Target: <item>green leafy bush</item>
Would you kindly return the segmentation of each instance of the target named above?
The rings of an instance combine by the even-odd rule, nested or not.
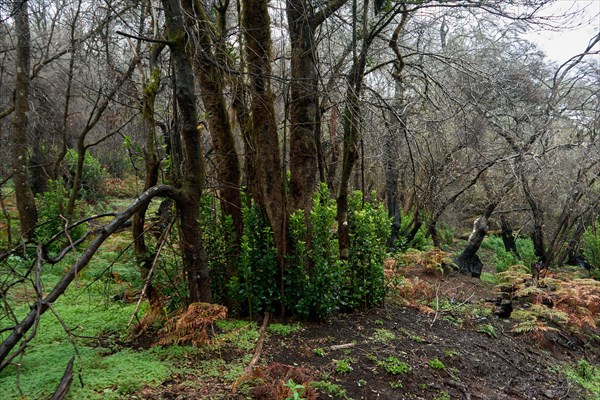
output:
[[[202,236],[206,254],[208,267],[211,281],[211,289],[214,303],[225,304],[228,295],[227,290],[227,286],[229,277],[228,272],[232,272],[234,259],[236,255],[234,231],[231,216],[223,216],[220,207],[218,199],[212,194],[204,194],[201,199],[200,220],[200,224],[202,228]]]
[[[88,152],[85,153],[81,180],[80,197],[88,201],[95,201],[102,200],[104,197],[103,187],[102,186],[104,181],[108,176],[106,171],[95,157]],[[71,149],[67,151],[64,161],[68,170],[69,186],[72,187],[73,181],[75,176],[78,158],[78,154],[75,150]]]
[[[583,237],[583,254],[586,259],[594,268],[593,270],[594,278],[600,280],[600,233],[592,228],[593,227],[588,227],[585,231]]]
[[[504,272],[514,265],[521,264],[529,267],[538,260],[535,254],[533,243],[530,238],[518,238],[516,241],[518,255],[506,250],[501,237],[493,235],[491,235],[485,238],[481,246],[482,248],[494,251],[493,260],[497,272]]]
[[[422,224],[413,239],[409,243],[403,233],[408,231],[412,228],[408,225],[414,220],[414,214],[410,213],[404,214],[401,210],[399,235],[395,244],[395,248],[399,251],[405,251],[410,248],[424,251],[430,249],[433,245],[431,238],[427,234],[426,229],[426,225]],[[443,235],[443,241],[447,240],[450,234],[451,234],[453,238],[454,232],[448,230],[444,230]]]
[[[38,219],[40,224],[36,230],[36,237],[41,242],[45,242],[58,233],[64,230],[66,221],[64,217],[70,192],[65,186],[62,181],[56,181],[50,180],[48,184],[48,190],[37,198],[38,206]],[[52,242],[48,247],[49,252],[57,252],[64,246],[69,245],[69,237],[65,237]],[[69,231],[70,240],[75,241],[82,237],[85,232],[86,226],[82,224],[75,227]]]
[[[384,279],[384,260],[387,254],[386,241],[390,234],[391,227],[390,220],[384,207],[376,201],[363,201],[361,191],[356,191],[349,197],[349,209],[348,220],[350,231],[350,254],[348,260],[348,269],[347,273],[350,280],[345,302],[348,308],[355,310],[379,305],[383,302],[385,294]],[[373,194],[372,199],[378,198]]]
[[[230,298],[239,306],[238,313],[252,316],[265,311],[274,312],[281,301],[281,296],[279,284],[280,276],[277,255],[277,250],[274,245],[273,234],[266,217],[256,205],[243,208],[243,218],[244,228],[240,248],[240,252],[236,274],[230,281],[228,285]]]
[[[337,238],[332,229],[335,223],[336,213],[335,202],[329,198],[329,193],[326,186],[322,185],[314,197],[312,209],[307,223],[304,211],[298,210],[290,216],[290,239],[294,246],[293,254],[289,255],[285,274],[286,294],[286,305],[297,317],[322,320],[328,318],[339,309],[345,281],[344,265],[339,259],[338,243]]]
[[[276,312],[282,301],[290,313],[297,318],[325,320],[341,309],[354,310],[376,306],[382,303],[385,295],[384,276],[384,260],[387,254],[386,242],[390,232],[390,222],[385,210],[378,202],[362,201],[362,195],[359,191],[352,195],[349,203],[350,252],[348,260],[342,261],[339,256],[338,241],[335,231],[336,219],[336,206],[324,184],[316,192],[311,213],[300,210],[291,215],[289,221],[289,242],[293,248],[285,258],[286,265],[283,275],[285,290],[282,298],[279,264],[272,233],[264,213],[255,206],[243,208],[244,229],[238,258],[227,285],[229,298],[236,306],[238,314],[251,315],[266,311]],[[229,245],[221,239],[224,231],[212,231],[207,227],[205,239],[211,271],[215,293],[222,293],[221,287],[224,278],[220,275],[229,256],[225,256]],[[205,225],[215,225],[213,220]]]

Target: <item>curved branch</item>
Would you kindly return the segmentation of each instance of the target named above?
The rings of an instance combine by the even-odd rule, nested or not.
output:
[[[70,284],[81,270],[86,266],[103,243],[108,238],[133,216],[132,215],[149,202],[155,197],[164,196],[174,196],[175,190],[172,186],[164,185],[160,185],[151,188],[142,193],[132,204],[119,214],[108,224],[99,230],[97,235],[87,248],[47,296],[31,306],[31,310],[23,320],[15,327],[13,331],[0,345],[0,371],[2,371],[19,352],[24,350],[25,346],[21,346],[17,351],[9,356],[11,351],[21,340],[32,327],[36,321],[66,290]]]

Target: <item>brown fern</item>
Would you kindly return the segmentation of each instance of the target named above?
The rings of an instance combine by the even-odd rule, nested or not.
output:
[[[296,367],[278,363],[273,363],[266,367],[260,366],[247,373],[239,378],[234,385],[234,389],[238,387],[244,382],[253,381],[260,383],[251,390],[254,399],[273,400],[283,400],[292,397],[293,393],[287,382],[292,381],[303,386],[302,392],[300,398],[312,400],[318,399],[316,390],[310,387],[309,383],[314,380],[317,375],[316,371],[301,367]]]
[[[425,313],[431,313],[436,312],[432,309],[423,303],[428,303],[435,298],[435,287],[430,283],[418,277],[413,278],[407,278],[402,280],[401,283],[395,286],[395,293],[405,306],[413,308]]]
[[[536,276],[532,278],[520,267],[511,267],[508,271],[498,274],[501,280],[498,288],[503,292],[530,306],[527,310],[520,310],[512,314],[517,323],[512,330],[516,333],[536,334],[555,329],[549,324],[572,326],[576,328],[596,328],[600,311],[600,282],[590,279],[572,279],[567,276],[547,274]]]
[[[195,346],[200,346],[210,344],[208,329],[217,320],[225,319],[227,315],[227,308],[220,305],[205,303],[193,303],[188,306],[187,310],[179,313],[167,321],[164,326],[159,332],[160,339],[158,345],[179,344],[191,344]]]
[[[443,273],[446,267],[452,264],[452,255],[439,249],[435,249],[428,251],[422,251],[412,249],[398,256],[401,262],[405,264],[415,264],[422,268],[425,272],[430,274]]]

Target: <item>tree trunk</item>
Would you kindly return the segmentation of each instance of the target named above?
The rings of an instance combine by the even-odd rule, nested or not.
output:
[[[507,252],[511,252],[519,258],[518,250],[517,250],[515,238],[513,234],[512,228],[509,222],[503,214],[500,218],[501,224],[501,234],[504,247]]]
[[[530,191],[528,182],[526,177],[521,172],[521,179],[523,191],[526,199],[531,209],[533,216],[533,222],[534,226],[533,228],[532,239],[534,247],[534,251],[540,262],[545,265],[547,261],[546,251],[544,241],[544,218],[542,209],[538,205],[536,201],[533,197]]]
[[[199,48],[194,52],[195,64],[195,73],[199,80],[201,97],[207,112],[207,119],[216,158],[217,177],[219,184],[220,203],[223,214],[232,218],[235,234],[235,242],[238,243],[241,238],[243,225],[242,218],[240,185],[241,175],[237,151],[224,95],[224,70],[216,64],[215,59],[224,64],[224,57],[218,53],[221,49],[214,50],[216,46],[211,37],[211,24],[202,5],[198,2],[194,4],[189,0],[185,0],[183,4],[189,15],[195,16],[194,21],[196,25],[197,44]],[[224,15],[220,15],[221,24],[225,23]]]
[[[146,148],[144,149],[145,161],[145,174],[144,191],[157,184],[160,165],[160,160],[156,152],[156,140],[157,134],[155,116],[155,97],[160,86],[160,69],[156,64],[160,51],[164,48],[164,44],[152,47],[150,54],[150,75],[149,80],[143,90],[142,114],[143,122],[143,129],[146,136]],[[134,214],[132,222],[132,233],[136,258],[140,271],[142,280],[147,282],[154,256],[149,250],[146,244],[145,237],[145,216],[149,205],[144,205]],[[151,279],[147,285],[146,294],[153,309],[160,306]]]
[[[392,227],[390,236],[388,240],[388,248],[394,249],[400,228],[400,212],[398,198],[398,185],[399,173],[397,156],[398,142],[398,137],[402,134],[406,135],[406,124],[404,112],[404,85],[402,73],[405,64],[398,43],[399,35],[403,30],[409,15],[404,11],[400,22],[393,33],[389,43],[397,58],[394,64],[394,69],[392,75],[395,82],[395,95],[393,106],[388,112],[389,120],[385,137],[384,152],[384,165],[386,181],[386,193],[388,209],[388,215],[392,221]]]
[[[23,240],[32,239],[37,221],[37,211],[29,180],[28,165],[28,139],[27,135],[29,104],[29,96],[30,46],[30,33],[28,11],[28,1],[15,2],[14,11],[14,18],[17,37],[16,82],[14,96],[15,109],[12,119],[12,157],[13,179],[20,224],[20,233]]]
[[[211,302],[212,298],[208,268],[202,242],[199,221],[200,201],[202,186],[204,182],[204,157],[201,147],[196,108],[195,84],[190,59],[186,51],[186,46],[188,39],[184,17],[178,0],[162,0],[163,4],[176,84],[175,96],[179,113],[176,121],[177,133],[181,136],[183,155],[181,175],[181,183],[178,188],[175,199],[179,215],[181,248],[185,275],[188,283],[189,297],[189,302]]]
[[[290,120],[291,124],[290,131],[290,211],[301,209],[309,213],[316,184],[318,162],[317,155],[317,134],[316,130],[318,117],[317,74],[313,20],[312,5],[304,0],[286,0],[286,9],[291,42]]]
[[[366,63],[368,50],[372,41],[370,37],[364,37],[359,55],[355,56],[348,80],[348,86],[346,94],[346,107],[343,116],[344,144],[340,185],[337,200],[337,209],[338,235],[340,254],[341,259],[347,259],[349,256],[350,242],[350,232],[348,222],[348,205],[349,185],[354,165],[358,158],[358,145],[360,137],[360,125],[361,121],[360,108],[360,96],[363,84],[363,79]],[[363,26],[363,34],[367,36],[368,24],[367,26],[368,5],[368,1],[364,1]]]
[[[395,110],[388,112],[389,117],[391,120],[388,124],[384,140],[383,154],[386,186],[386,195],[388,215],[392,221],[392,227],[390,236],[388,240],[388,248],[394,249],[399,233],[401,226],[401,216],[398,198],[398,185],[399,173],[397,156],[398,142],[398,131],[403,128],[397,126],[394,122],[396,119],[396,113],[402,112],[400,108],[396,106]],[[401,104],[401,95],[397,91],[396,96],[396,100],[398,100],[398,106]],[[395,89],[401,90],[398,84]]]
[[[283,266],[283,257],[286,251],[286,216],[283,171],[281,163],[277,128],[274,109],[274,96],[271,89],[271,50],[270,19],[266,0],[245,0],[243,8],[243,23],[246,51],[248,74],[250,78],[251,108],[251,131],[256,147],[256,163],[257,180],[260,190],[263,203],[258,205],[263,206],[267,213],[274,236],[274,242],[278,250],[279,260]]]
[[[483,264],[476,253],[479,249],[482,242],[488,230],[488,220],[496,206],[496,204],[491,204],[480,218],[476,219],[473,226],[473,230],[468,240],[467,245],[461,254],[453,260],[460,272],[476,278],[480,278]]]

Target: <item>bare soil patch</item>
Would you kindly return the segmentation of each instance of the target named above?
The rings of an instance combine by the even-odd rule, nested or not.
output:
[[[392,300],[382,308],[351,314],[342,314],[325,323],[303,323],[300,330],[286,336],[271,333],[267,336],[261,359],[263,367],[281,364],[309,371],[320,380],[337,385],[346,395],[328,393],[320,389],[315,390],[318,398],[350,399],[421,399],[436,400],[459,399],[586,399],[586,395],[567,380],[563,370],[567,364],[572,366],[583,357],[598,362],[598,343],[591,343],[581,336],[563,332],[550,332],[536,340],[512,333],[513,321],[490,315],[462,320],[460,328],[456,322],[459,316],[435,307],[435,302],[421,311]],[[205,377],[192,374],[178,374],[158,387],[145,389],[137,395],[147,399],[235,399],[252,398],[252,390],[232,394],[231,383],[222,377]],[[472,304],[482,308],[495,306],[487,299],[494,296],[493,285],[457,274],[448,276],[424,275],[417,276],[435,288],[437,298],[459,303]],[[408,277],[416,277],[418,272],[404,271]],[[281,384],[289,383],[287,378],[278,378]]]

